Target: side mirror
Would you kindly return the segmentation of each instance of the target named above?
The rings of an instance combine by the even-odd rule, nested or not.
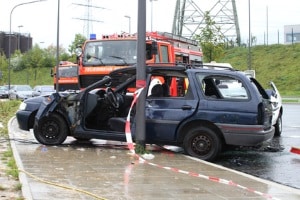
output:
[[[155,41],[152,42],[151,54],[153,55],[157,55],[158,53],[158,51],[157,42]]]
[[[76,48],[75,51],[76,56],[78,57],[82,55],[82,48]]]
[[[148,60],[152,59],[153,55],[157,55],[158,53],[157,43],[158,42],[154,41],[150,44],[146,44],[146,59]]]

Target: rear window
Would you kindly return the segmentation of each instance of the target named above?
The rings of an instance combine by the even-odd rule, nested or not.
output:
[[[202,89],[203,93],[207,98],[222,99],[230,99],[241,100],[245,100],[249,99],[249,96],[246,88],[241,80],[234,77],[223,75],[208,75],[198,74],[198,79]]]

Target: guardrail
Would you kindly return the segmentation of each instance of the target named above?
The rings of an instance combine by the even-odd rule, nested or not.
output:
[[[300,97],[282,97],[282,99],[283,103],[300,103]]]

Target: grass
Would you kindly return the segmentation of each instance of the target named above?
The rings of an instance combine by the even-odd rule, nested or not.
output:
[[[282,96],[296,97],[300,97],[300,68],[299,64],[300,56],[300,45],[299,43],[291,45],[280,45],[276,44],[267,46],[262,45],[251,47],[251,69],[255,70],[257,79],[265,88],[269,81],[273,81],[276,85]],[[235,68],[241,70],[247,70],[250,66],[248,61],[249,49],[242,47],[237,47],[230,49],[226,50],[224,58],[216,62],[226,62],[230,63]]]
[[[0,139],[9,140],[7,124],[10,119],[10,118],[14,116],[20,104],[20,101],[15,100],[13,101],[0,101],[0,117],[1,115],[0,121],[4,128],[0,128]],[[5,165],[6,163],[7,167],[5,170],[6,176],[14,178],[17,182],[19,179],[19,173],[18,168],[14,159],[13,153],[10,147],[10,145],[8,145],[8,149],[4,152],[0,152],[1,163]],[[24,198],[19,196],[21,195],[19,193],[22,189],[22,183],[18,182],[12,186],[8,188],[0,184],[0,191],[6,191],[9,193],[13,193],[17,192],[16,197],[14,197],[14,199],[19,200],[24,200]]]
[[[8,135],[8,131],[7,126],[9,119],[14,116],[19,106],[20,102],[21,101],[14,100],[16,101],[1,101],[0,104],[0,116],[1,116],[0,120],[1,124],[2,122],[3,128],[0,129],[0,138],[9,139]],[[18,169],[13,156],[13,153],[9,145],[9,149],[1,154],[1,160],[7,163],[8,168],[6,171],[7,175],[9,175],[15,178],[16,179],[18,179],[19,174],[18,173]]]

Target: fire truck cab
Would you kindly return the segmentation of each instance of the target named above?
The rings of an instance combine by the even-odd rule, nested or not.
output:
[[[79,69],[78,78],[80,89],[84,88],[99,80],[114,70],[134,65],[137,63],[137,34],[115,34],[111,35],[102,35],[101,39],[96,39],[94,38],[86,41],[81,48],[77,49],[77,57]],[[201,49],[196,41],[164,32],[146,32],[146,64],[162,64],[166,65],[183,64],[201,64],[203,55]]]
[[[67,61],[60,61],[59,65],[57,68],[56,66],[52,69],[51,70],[50,74],[53,79],[54,88],[56,88],[56,90],[58,85],[58,91],[75,90],[79,90],[78,79],[78,65],[75,63]]]

